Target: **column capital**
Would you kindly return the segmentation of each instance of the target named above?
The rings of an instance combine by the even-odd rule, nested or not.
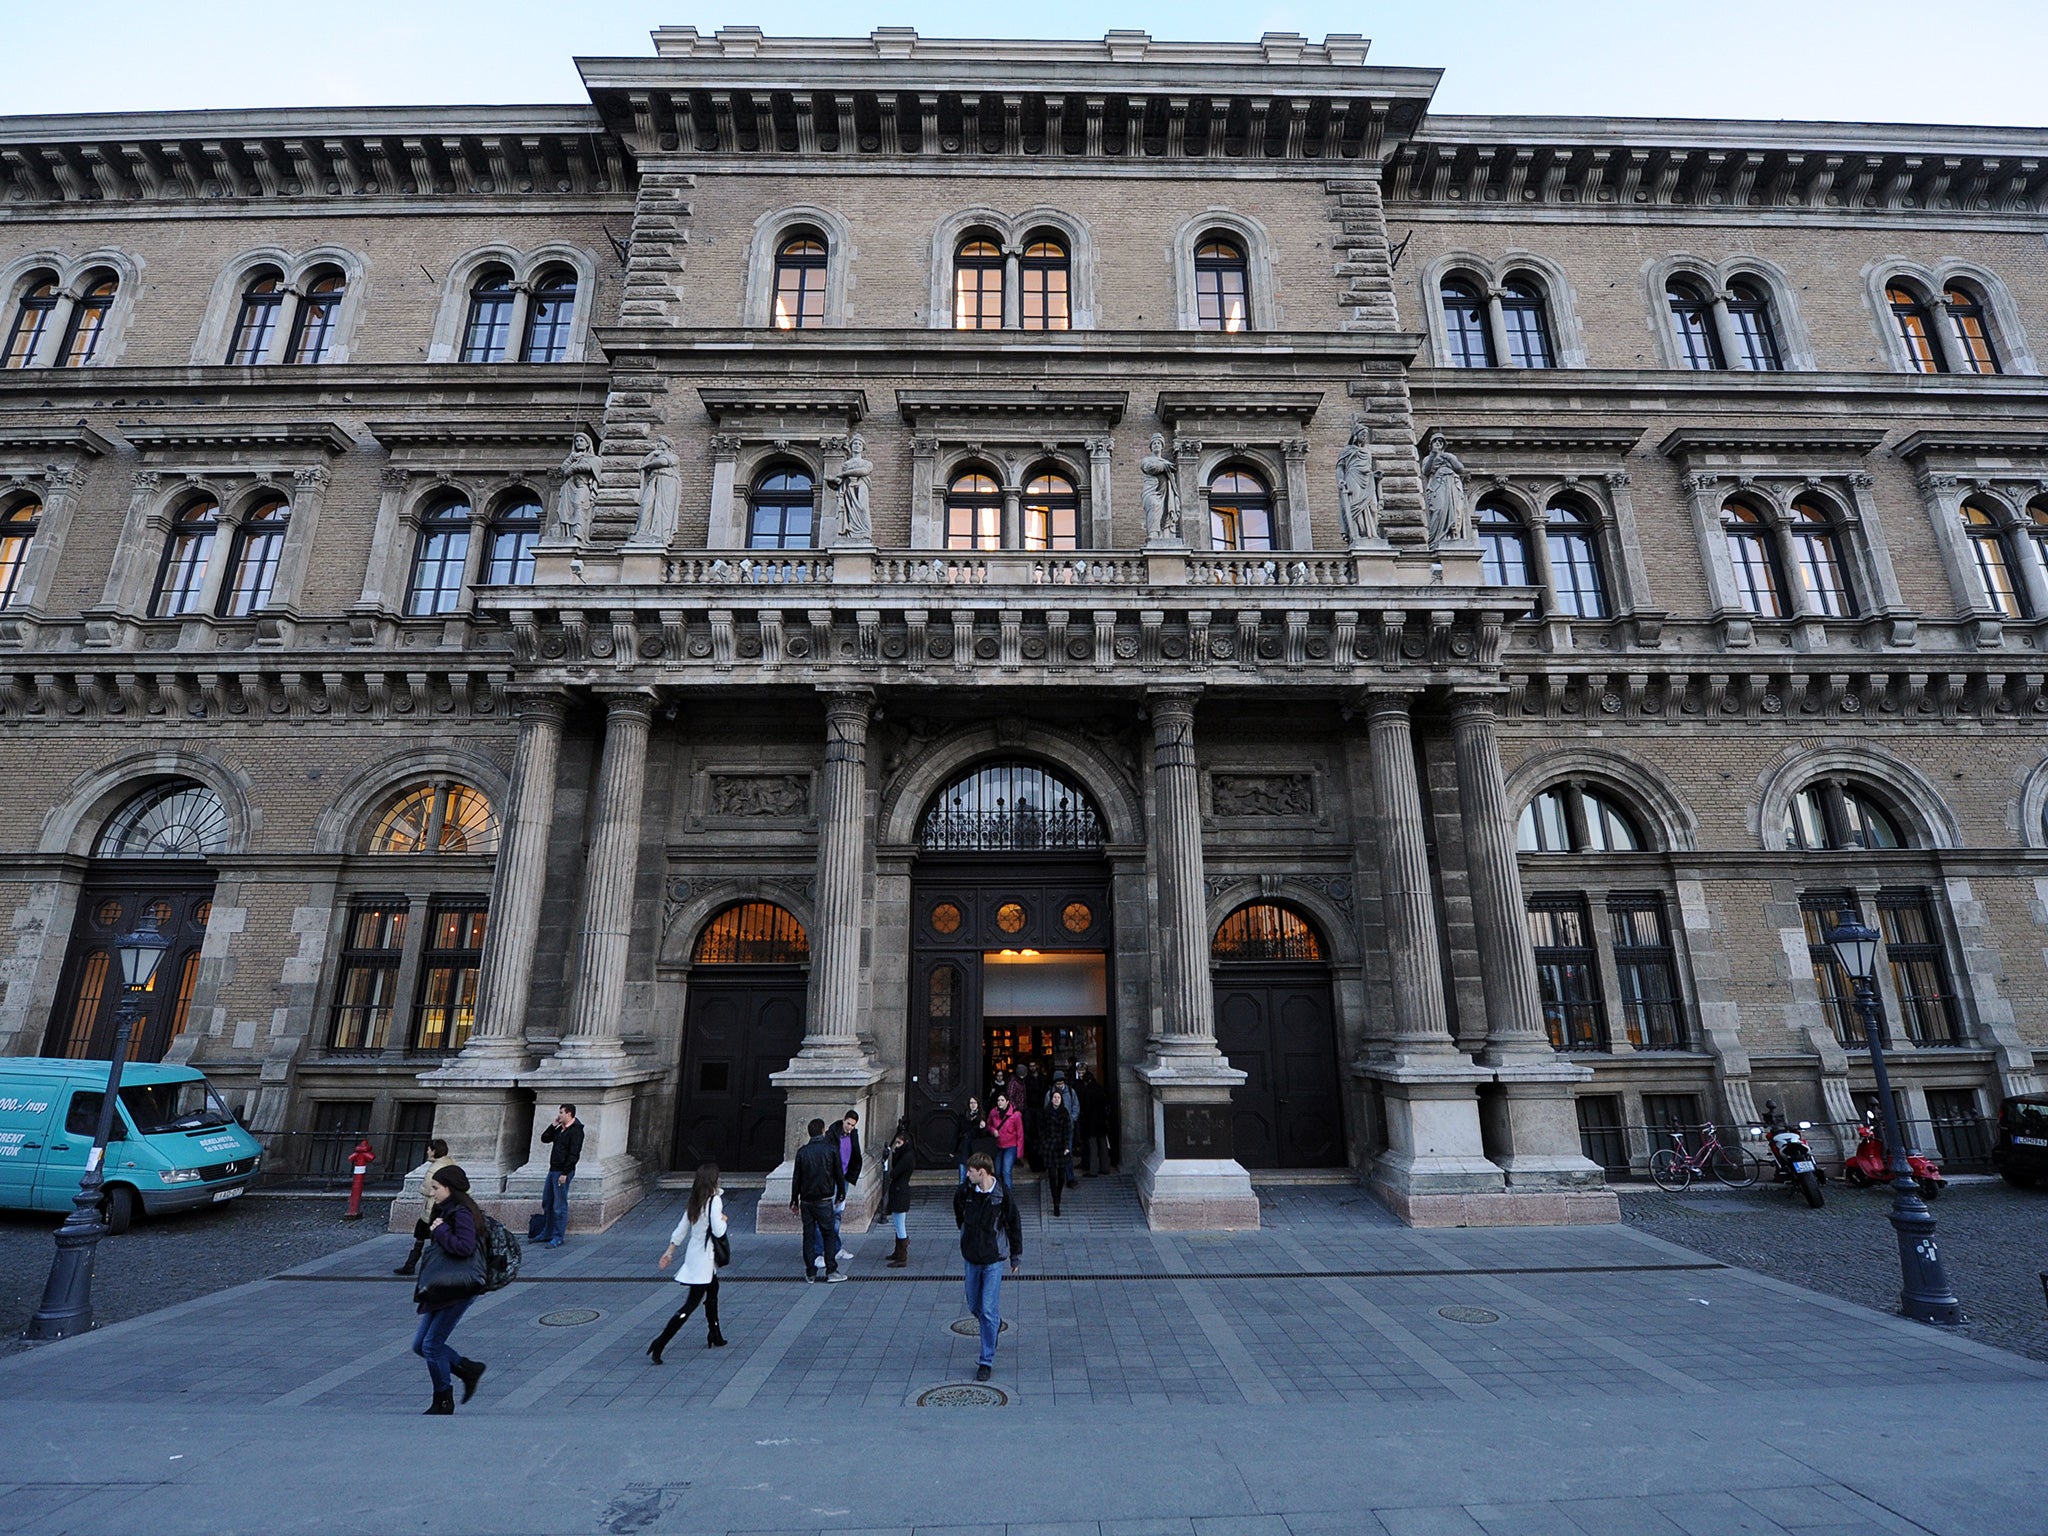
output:
[[[1496,699],[1492,694],[1471,694],[1461,693],[1454,698],[1450,712],[1454,725],[1469,722],[1492,724],[1498,719]]]
[[[1198,687],[1156,687],[1145,690],[1147,704],[1155,719],[1164,712],[1191,716],[1202,696],[1203,690]]]
[[[530,720],[535,722],[552,721],[558,725],[565,719],[569,704],[568,696],[558,688],[510,690],[510,702],[512,718],[523,723]]]
[[[636,687],[632,688],[595,690],[596,697],[604,703],[608,720],[637,717],[644,721],[650,721],[659,701],[658,692],[652,688]]]
[[[876,701],[876,692],[873,688],[820,686],[817,691],[824,698],[828,720],[851,718],[856,715],[866,719],[872,715]]]

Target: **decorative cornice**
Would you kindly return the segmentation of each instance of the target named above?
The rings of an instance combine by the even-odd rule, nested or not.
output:
[[[1430,419],[1418,432],[1440,430],[1460,454],[1538,450],[1573,452],[1618,458],[1626,456],[1638,443],[1646,429],[1642,424],[1607,425],[1528,421],[1499,424],[1462,425]]]
[[[961,419],[988,420],[1016,419],[1072,421],[1096,428],[1109,428],[1121,420],[1129,400],[1128,391],[1029,388],[896,390],[898,409],[911,427]]]
[[[715,424],[721,425],[798,416],[809,416],[853,426],[865,418],[868,408],[864,389],[816,388],[794,381],[770,388],[721,387],[699,387],[697,394]]]
[[[558,416],[527,418],[501,415],[481,416],[440,416],[426,414],[395,420],[372,420],[366,423],[371,435],[388,450],[474,445],[548,447],[566,454],[574,434],[582,431],[596,440],[596,429],[591,423]]]
[[[1998,457],[2048,458],[2048,430],[2004,429],[1957,429],[1953,430],[1925,430],[1913,433],[1896,444],[1891,451],[1898,457],[1912,463],[1932,453],[1971,458]]]
[[[1768,428],[1736,426],[1732,427],[1687,427],[1674,430],[1659,442],[1658,452],[1682,462],[1715,455],[1739,453],[1804,454],[1834,457],[1863,457],[1876,448],[1885,435],[1885,429]]]
[[[19,453],[79,453],[94,457],[101,457],[115,450],[116,445],[105,436],[80,421],[72,424],[0,424],[0,454]]]
[[[214,450],[316,448],[337,456],[356,446],[353,436],[334,421],[245,423],[236,425],[216,417],[207,420],[181,423],[119,424],[119,432],[129,443],[145,453]]]
[[[1206,422],[1222,420],[1254,420],[1295,422],[1305,428],[1320,407],[1326,391],[1310,390],[1177,389],[1161,391],[1158,398],[1158,415],[1171,426],[1177,427],[1184,422]]]

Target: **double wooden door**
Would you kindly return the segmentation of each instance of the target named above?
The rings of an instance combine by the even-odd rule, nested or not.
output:
[[[768,1080],[771,1074],[784,1070],[801,1047],[805,1031],[806,977],[798,967],[747,967],[692,975],[686,1009],[681,1084],[677,1105],[673,1166],[688,1171],[707,1161],[734,1172],[765,1172],[773,1169],[784,1156],[785,1091]]]
[[[1219,966],[1214,973],[1216,1026],[1219,1046],[1233,1067],[1248,1072],[1247,1081],[1232,1094],[1234,1152],[1238,1161],[1248,1168],[1296,1168],[1338,1166],[1345,1162],[1341,1093],[1330,983],[1327,971],[1319,967]]]
[[[130,1040],[129,1061],[158,1062],[185,1025],[198,973],[215,880],[211,870],[198,866],[186,871],[152,868],[90,877],[82,891],[56,1001],[47,1025],[43,1053],[47,1056],[110,1060],[114,1051],[125,988],[117,947],[120,940],[139,926],[153,927],[169,945],[149,986],[140,996],[140,1012]]]

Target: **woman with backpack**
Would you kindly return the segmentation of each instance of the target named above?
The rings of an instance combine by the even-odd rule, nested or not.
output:
[[[987,1127],[997,1142],[996,1174],[1006,1190],[1010,1189],[1014,1164],[1025,1146],[1025,1126],[1024,1117],[1009,1093],[997,1093],[994,1110],[988,1116]]]
[[[895,1245],[887,1267],[906,1268],[908,1263],[908,1242],[907,1219],[911,1203],[911,1180],[916,1165],[907,1121],[899,1121],[885,1154],[883,1167],[882,1210],[890,1219],[895,1235]]]
[[[470,1195],[470,1183],[463,1168],[451,1163],[438,1168],[426,1185],[429,1199],[428,1250],[416,1280],[415,1297],[419,1319],[412,1350],[426,1361],[434,1391],[427,1415],[452,1415],[455,1407],[452,1380],[463,1382],[463,1403],[472,1399],[486,1364],[464,1358],[448,1344],[449,1337],[475,1298],[484,1290],[488,1272],[484,1238],[486,1217]]]
[[[705,1162],[696,1173],[686,1209],[657,1265],[665,1271],[681,1250],[674,1281],[687,1287],[683,1303],[645,1350],[655,1365],[663,1364],[663,1350],[701,1303],[707,1319],[707,1347],[724,1347],[727,1343],[719,1328],[717,1268],[722,1260],[719,1250],[728,1236],[717,1165]]]

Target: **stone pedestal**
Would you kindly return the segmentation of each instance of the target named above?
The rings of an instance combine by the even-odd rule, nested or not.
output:
[[[1469,1225],[1473,1209],[1501,1196],[1506,1184],[1501,1170],[1486,1158],[1476,1091],[1492,1074],[1455,1051],[1425,1061],[1391,1059],[1365,1066],[1360,1073],[1375,1083],[1380,1093],[1388,1145],[1366,1169],[1366,1183],[1394,1214],[1413,1226]]]
[[[1152,1096],[1151,1145],[1136,1172],[1137,1191],[1152,1230],[1220,1230],[1257,1229],[1261,1211],[1246,1170],[1233,1158],[1231,1094],[1248,1076],[1216,1055],[1208,1058],[1158,1059],[1136,1069]]]
[[[664,1076],[660,1068],[630,1066],[627,1062],[564,1061],[558,1055],[546,1062],[522,1084],[533,1092],[526,1161],[506,1175],[499,1218],[523,1235],[526,1216],[539,1210],[552,1148],[539,1139],[564,1102],[573,1104],[585,1130],[584,1146],[569,1192],[569,1232],[600,1232],[641,1201],[650,1186],[646,1171],[628,1149],[633,1105],[639,1085]]]
[[[491,1059],[472,1060],[467,1051],[446,1066],[420,1076],[420,1083],[435,1094],[434,1135],[448,1143],[451,1156],[470,1178],[472,1195],[486,1211],[505,1221],[504,1180],[527,1156],[531,1095],[520,1087],[526,1063],[523,1047],[515,1058],[496,1052]],[[392,1204],[387,1224],[390,1231],[408,1231],[424,1206],[416,1171],[410,1171],[403,1192]]]
[[[1493,1084],[1480,1094],[1482,1128],[1491,1160],[1504,1174],[1509,1195],[1531,1214],[1520,1218],[1534,1224],[1619,1221],[1618,1197],[1605,1186],[1604,1171],[1582,1154],[1571,1084],[1590,1079],[1591,1069],[1570,1062],[1555,1060],[1492,1066]]]
[[[795,1152],[809,1139],[806,1128],[812,1119],[825,1120],[828,1134],[836,1136],[838,1123],[850,1108],[860,1113],[863,1168],[861,1182],[850,1189],[841,1222],[842,1236],[865,1232],[871,1224],[870,1213],[879,1170],[881,1147],[875,1138],[886,1138],[886,1130],[879,1128],[872,1107],[873,1088],[885,1076],[881,1068],[863,1058],[807,1060],[801,1053],[787,1068],[769,1078],[787,1094],[785,1157],[768,1176],[757,1209],[757,1232],[794,1233],[801,1229],[800,1213],[790,1208]]]

